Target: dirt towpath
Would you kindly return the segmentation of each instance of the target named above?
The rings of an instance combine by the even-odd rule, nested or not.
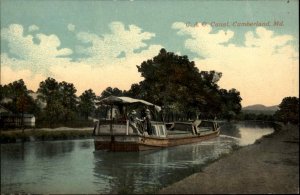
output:
[[[275,133],[261,139],[255,144],[242,148],[223,158],[207,166],[202,172],[196,173],[180,181],[160,190],[158,194],[245,194],[254,194],[258,193],[262,194],[271,193],[281,193],[285,194],[292,193],[299,193],[299,126],[290,125],[282,126],[282,129]]]

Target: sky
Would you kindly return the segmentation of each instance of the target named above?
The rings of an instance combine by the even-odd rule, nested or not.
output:
[[[299,0],[205,0],[201,1],[189,0],[140,1],[136,0],[124,1],[72,0],[0,0],[1,12],[1,84],[7,84],[16,80],[23,79],[28,89],[35,91],[39,88],[39,83],[49,77],[55,78],[58,82],[65,81],[75,84],[78,96],[87,89],[92,89],[98,96],[106,87],[116,87],[123,90],[128,90],[132,84],[143,80],[136,66],[158,54],[161,48],[179,55],[186,55],[194,62],[200,71],[215,70],[222,73],[222,77],[218,83],[220,87],[228,90],[234,88],[239,91],[242,98],[242,106],[257,104],[263,104],[267,106],[278,105],[284,97],[291,96],[299,97],[299,10]]]

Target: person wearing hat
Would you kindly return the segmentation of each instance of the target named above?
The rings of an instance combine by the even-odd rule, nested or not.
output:
[[[129,120],[131,125],[135,128],[141,133],[143,133],[143,128],[141,124],[140,124],[142,120],[140,120],[137,116],[137,112],[134,110],[132,110],[129,115]]]
[[[146,129],[149,135],[152,135],[152,131],[151,124],[150,122],[152,118],[151,115],[150,110],[147,108],[145,111],[145,116],[146,114],[145,119],[145,121],[144,119]]]

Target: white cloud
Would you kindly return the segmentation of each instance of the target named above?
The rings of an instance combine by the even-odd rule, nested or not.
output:
[[[92,45],[90,47],[78,46],[76,51],[87,56],[87,59],[82,59],[83,61],[99,66],[104,65],[108,62],[112,62],[119,63],[132,58],[136,58],[136,54],[141,54],[144,52],[135,52],[135,50],[143,49],[147,50],[151,50],[151,46],[147,49],[147,45],[144,41],[148,40],[155,36],[155,33],[146,32],[142,32],[142,29],[134,25],[129,25],[128,30],[126,30],[124,25],[120,22],[112,22],[110,25],[111,34],[107,34],[99,35],[93,33],[83,32],[78,33],[77,37],[81,42],[85,43],[89,43]]]
[[[194,27],[188,27],[183,23],[178,22],[173,24],[173,28],[178,30],[177,35],[189,35],[185,43],[185,47],[190,50],[198,54],[199,58],[194,59],[200,70],[216,70],[223,73],[220,83],[221,87],[228,88],[237,88],[241,93],[242,98],[244,97],[243,105],[262,103],[268,105],[272,105],[279,104],[284,96],[298,96],[299,82],[298,52],[291,43],[293,37],[289,35],[275,35],[274,32],[261,27],[256,28],[255,31],[250,31],[245,34],[245,41],[243,46],[239,46],[227,42],[234,38],[234,32],[230,31],[220,31],[213,33],[210,25]]]
[[[223,45],[222,44],[227,42],[234,36],[234,32],[232,31],[225,31],[221,30],[214,34],[210,33],[212,31],[212,27],[209,25],[198,25],[195,27],[187,27],[185,23],[179,22],[175,22],[172,26],[173,29],[177,29],[178,30],[177,34],[180,35],[190,35],[192,39],[187,39],[185,42],[185,47],[198,54],[204,57],[211,57],[212,52],[217,50],[219,53],[223,47]]]
[[[70,25],[69,23],[67,27],[68,29],[68,30],[72,32],[75,31],[75,27],[76,29],[75,25],[70,23]]]
[[[39,29],[39,27],[35,25],[32,25],[28,27],[28,31],[31,32],[40,30]]]
[[[1,71],[3,84],[22,78],[30,89],[36,90],[40,82],[44,80],[48,75],[59,81],[73,82],[77,89],[77,93],[80,94],[85,90],[91,88],[97,93],[109,86],[116,87],[123,89],[129,89],[132,84],[141,81],[140,73],[138,73],[136,66],[145,60],[149,59],[158,54],[162,46],[160,45],[150,45],[143,42],[152,38],[155,34],[148,32],[142,32],[142,29],[134,25],[129,25],[127,31],[122,23],[114,22],[110,24],[111,34],[98,35],[86,32],[81,32],[77,34],[80,44],[85,43],[91,43],[91,47],[78,47],[81,54],[88,56],[75,61],[68,57],[74,52],[68,48],[60,48],[61,44],[60,39],[55,35],[50,35],[40,34],[34,35],[30,34],[25,36],[21,25],[15,24],[11,25],[7,28],[1,29],[1,39],[7,42],[8,50],[1,54],[1,66],[5,67]],[[35,40],[39,41],[36,44]]]
[[[16,69],[29,69],[34,72],[41,72],[45,74],[49,73],[49,67],[55,64],[60,64],[62,65],[69,61],[68,55],[72,54],[72,50],[67,48],[59,49],[61,43],[59,39],[56,35],[50,35],[40,34],[32,35],[30,34],[26,36],[23,33],[23,27],[17,24],[13,24],[6,28],[1,29],[1,39],[7,41],[8,49],[7,53],[2,53],[1,63]],[[36,43],[32,40],[35,38],[39,43]]]

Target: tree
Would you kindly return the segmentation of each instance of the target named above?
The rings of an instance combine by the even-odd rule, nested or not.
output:
[[[0,102],[2,102],[2,101],[5,97],[6,92],[6,88],[0,84]]]
[[[12,82],[5,86],[4,87],[4,91],[6,92],[5,97],[11,100],[11,103],[8,103],[7,105],[10,110],[15,113],[18,113],[24,110],[25,106],[25,99],[26,99],[28,95],[27,88],[23,80],[21,78],[20,80]],[[22,106],[21,104],[22,101]]]
[[[38,98],[46,103],[46,107],[44,111],[45,120],[50,122],[51,124],[56,121],[61,121],[66,122],[74,119],[76,114],[76,107],[77,103],[76,96],[76,89],[72,83],[68,83],[64,81],[58,82],[54,79],[49,77],[44,81],[41,82],[38,91]]]
[[[205,118],[212,118],[218,115],[222,111],[222,107],[226,107],[223,101],[222,94],[217,83],[222,76],[222,73],[214,71],[199,71],[194,62],[189,60],[187,56],[180,56],[171,52],[167,52],[165,49],[161,49],[159,54],[152,59],[142,62],[141,65],[137,66],[138,70],[145,79],[138,84],[133,84],[127,93],[133,96],[138,96],[159,105],[163,106],[165,111],[173,116],[175,111],[175,115],[182,115],[179,113],[184,113],[186,119],[194,118],[199,114]]]
[[[132,84],[130,89],[128,91],[124,91],[124,95],[127,96],[134,98],[141,99],[145,99],[144,96],[142,88],[140,84],[135,83],[133,84]]]
[[[295,97],[285,97],[282,101],[279,106],[279,109],[275,114],[276,119],[285,123],[285,124],[289,122],[296,124],[300,123],[299,122],[299,98]]]
[[[37,91],[38,93],[38,99],[46,103],[46,107],[43,111],[43,120],[47,121],[50,127],[52,127],[54,123],[61,122],[64,118],[65,109],[63,105],[62,91],[64,91],[65,90],[61,90],[61,86],[64,85],[59,83],[53,78],[48,77],[46,80],[41,82]]]
[[[96,96],[94,92],[90,89],[85,91],[79,96],[79,100],[80,99],[78,108],[81,115],[85,117],[86,121],[87,120],[89,115],[94,112],[95,108],[95,104]]]
[[[145,99],[159,105],[162,105],[166,111],[171,110],[177,110],[183,112],[185,112],[187,116],[194,109],[196,104],[202,101],[203,96],[197,93],[201,84],[201,77],[198,69],[195,65],[193,61],[189,61],[188,56],[180,56],[175,54],[171,52],[167,52],[165,49],[161,49],[159,54],[152,59],[145,61],[139,66],[137,66],[138,70],[145,79],[139,83],[140,88],[133,84],[134,90],[132,87],[131,91],[141,91]]]
[[[224,89],[222,89],[221,88],[220,93],[222,100],[222,113],[223,117],[230,121],[231,120],[237,116],[240,112],[242,107],[241,105],[241,101],[242,99],[240,96],[240,92],[235,89],[231,89],[228,91]]]
[[[19,113],[23,114],[31,109],[36,106],[34,101],[32,97],[30,96],[26,86],[23,80],[21,78],[20,80],[10,83],[6,86],[3,87],[6,88],[6,97],[12,100],[10,106],[7,107],[11,108],[9,109],[15,113]]]
[[[107,87],[106,89],[102,91],[100,95],[97,99],[101,100],[112,95],[115,96],[130,96],[128,92],[124,91],[121,90],[117,88]],[[97,118],[102,118],[106,117],[106,113],[108,112],[109,106],[105,105],[99,105],[95,110],[95,116],[99,117]]]
[[[198,104],[199,110],[201,110],[201,114],[206,116],[206,118],[215,118],[222,110],[222,104],[223,104],[222,100],[217,83],[220,79],[222,77],[222,73],[214,71],[201,71],[200,74],[202,84],[199,88],[198,93],[199,91],[202,95],[202,99]]]
[[[37,91],[39,95],[38,96],[39,99],[46,102],[47,106],[53,102],[59,100],[60,96],[59,88],[59,84],[55,79],[48,77],[46,80],[41,82]]]
[[[17,114],[21,114],[22,120],[22,126],[24,126],[24,115],[25,113],[37,111],[37,104],[29,94],[29,92],[23,80],[21,78],[20,80],[12,82],[7,85],[1,86],[1,99],[8,98],[6,99],[10,100],[2,104],[14,113]]]
[[[103,91],[100,96],[100,99],[108,97],[112,95],[117,96],[123,96],[123,91],[117,88],[108,87],[104,90]]]
[[[76,91],[77,91],[73,84],[62,81],[64,82],[59,83],[59,91],[61,98],[63,109],[63,117],[65,121],[71,120],[74,118],[76,111],[76,106],[77,102],[76,97]]]

